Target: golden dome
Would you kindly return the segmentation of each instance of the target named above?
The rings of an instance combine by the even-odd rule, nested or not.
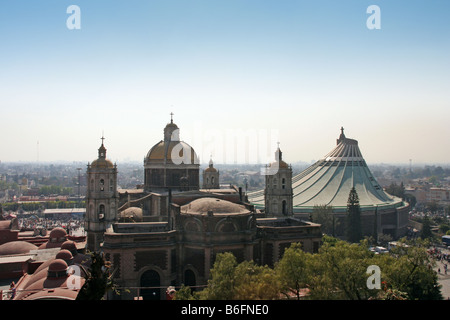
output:
[[[146,157],[146,162],[165,162],[163,161],[171,162],[189,164],[197,164],[197,156],[194,149],[188,144],[182,141],[171,141],[167,142],[161,141],[153,146],[148,153]],[[187,159],[184,159],[186,155]]]
[[[278,166],[278,168],[284,169],[288,169],[289,167],[289,166],[286,162],[282,160],[282,153],[279,147],[278,148],[275,153],[275,159],[276,161],[269,164],[269,167]]]
[[[113,168],[114,166],[112,162],[110,160],[106,159],[106,153],[107,149],[105,147],[103,143],[104,138],[102,136],[102,143],[99,149],[98,150],[98,159],[94,160],[90,166],[92,168],[101,168],[99,169],[108,168]]]
[[[90,166],[92,167],[90,168],[113,168],[114,166],[112,162],[110,160],[106,159],[98,159],[94,160]]]
[[[290,167],[289,166],[285,161],[281,160],[280,161],[276,161],[270,164],[269,166],[271,167],[277,165],[278,165],[278,168],[286,169]]]

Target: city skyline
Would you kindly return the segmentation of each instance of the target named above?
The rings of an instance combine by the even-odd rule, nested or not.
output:
[[[286,162],[311,162],[321,158],[334,147],[342,126],[347,137],[358,140],[362,154],[368,163],[427,163],[448,164],[450,128],[449,58],[450,26],[447,22],[450,3],[443,1],[307,1],[160,1],[136,1],[131,5],[125,1],[18,1],[0,2],[0,38],[1,44],[0,107],[3,122],[0,128],[0,162],[94,161],[104,133],[107,157],[116,162],[142,161],[150,148],[163,138],[163,130],[173,112],[173,119],[180,129],[180,137],[194,148],[203,164],[212,156],[215,163],[233,164],[235,150],[245,150],[247,156],[238,155],[237,163],[266,163],[273,158],[278,141]],[[371,30],[365,24],[371,15],[365,11],[372,5],[380,6],[381,29]],[[71,15],[67,10],[72,4],[80,7],[81,29],[70,30],[66,24]],[[250,146],[237,146],[230,139],[248,134]]]

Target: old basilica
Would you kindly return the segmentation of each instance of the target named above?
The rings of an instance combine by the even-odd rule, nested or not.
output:
[[[317,252],[322,238],[321,225],[293,217],[292,167],[282,160],[282,151],[278,148],[275,152],[274,161],[266,166],[267,170],[277,168],[266,175],[265,200],[265,209],[256,208],[248,200],[242,189],[232,186],[220,188],[220,175],[211,158],[208,166],[202,173],[202,185],[200,185],[200,161],[193,147],[180,139],[180,131],[173,119],[164,127],[163,138],[150,149],[144,160],[144,185],[131,190],[118,189],[117,179],[118,167],[107,158],[103,140],[98,152],[98,158],[87,166],[87,184],[85,228],[87,232],[87,249],[91,251],[102,251],[112,264],[114,281],[122,290],[121,295],[109,298],[127,300],[139,297],[146,299],[165,299],[165,289],[170,286],[179,287],[183,284],[196,288],[206,284],[217,253],[232,252],[239,262],[252,260],[259,264],[273,266],[281,258],[285,248],[296,242],[301,243],[304,251]]]

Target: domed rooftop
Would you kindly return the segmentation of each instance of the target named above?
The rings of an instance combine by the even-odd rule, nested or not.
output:
[[[209,162],[209,164],[208,168],[205,169],[205,172],[217,172],[217,170],[218,169],[214,168],[214,163],[213,165],[212,157]]]
[[[35,245],[25,241],[11,241],[0,245],[0,256],[5,255],[12,255],[28,253],[31,251],[29,250],[35,250],[39,248]]]
[[[67,233],[65,229],[60,227],[56,227],[51,230],[49,235],[50,239],[54,239],[61,240],[61,239],[66,237],[67,235]]]
[[[365,161],[359,148],[357,140],[347,138],[344,133],[344,129],[341,127],[341,133],[337,141],[337,146],[314,164],[292,178],[293,192],[293,205],[294,213],[310,212],[315,205],[325,205],[332,206],[335,211],[341,210],[342,211],[346,210],[349,194],[352,187],[356,189],[362,210],[378,207],[400,207],[403,203],[401,199],[386,194],[383,189],[378,183],[372,174]],[[264,190],[248,193],[249,201],[258,208],[264,208]]]
[[[11,221],[9,220],[3,220],[1,221],[0,222],[0,230],[8,230],[10,229]]]
[[[283,160],[282,159],[282,153],[279,147],[278,148],[275,153],[275,159],[276,161],[269,164],[269,167],[279,169],[277,168],[288,169],[289,167],[289,165]]]
[[[45,243],[43,243],[40,247],[39,245],[39,249],[43,249],[56,248],[61,246],[67,239],[67,233],[64,229],[60,227],[56,227],[51,230],[49,236],[49,240]]]
[[[181,206],[180,210],[181,214],[197,214],[201,215],[214,214],[246,214],[251,212],[243,205],[237,204],[229,201],[216,198],[212,197],[206,197],[197,199],[185,205]]]
[[[62,251],[64,249],[70,251],[72,255],[73,255],[77,253],[77,248],[75,242],[71,240],[66,240],[61,246]]]
[[[189,164],[197,164],[198,160],[197,155],[195,151],[190,145],[185,142],[181,141],[162,141],[162,140],[153,146],[147,154],[145,160],[146,163],[167,163],[182,164],[180,163]]]
[[[139,222],[143,220],[143,211],[141,208],[137,207],[131,207],[124,210],[119,213],[119,220],[132,220],[136,222]]]
[[[152,147],[147,154],[144,160],[145,164],[155,164],[153,163],[162,164],[173,163],[178,165],[182,163],[187,164],[197,164],[199,163],[197,155],[194,149],[190,145],[183,141],[180,141],[179,129],[177,125],[173,122],[173,118],[171,118],[171,122],[167,124],[164,130],[164,139],[159,142]],[[170,116],[174,116],[172,112]]]
[[[73,259],[72,253],[68,250],[66,249],[62,249],[56,254],[55,259],[61,259],[67,262],[67,263],[71,260]]]
[[[62,259],[54,259],[50,264],[48,268],[48,271],[57,273],[65,271],[68,269],[68,266],[66,262]]]
[[[114,167],[113,163],[110,160],[106,159],[106,153],[107,149],[105,147],[103,143],[104,137],[102,137],[102,143],[99,149],[98,150],[98,159],[94,160],[90,165],[90,168],[105,169]]]

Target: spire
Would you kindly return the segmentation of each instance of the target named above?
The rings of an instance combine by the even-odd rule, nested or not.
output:
[[[164,140],[165,142],[174,141],[180,141],[179,134],[179,129],[177,125],[173,123],[173,117],[174,113],[172,112],[169,114],[171,115],[171,119],[170,123],[168,123],[164,129]]]
[[[105,140],[103,133],[102,134],[102,138],[101,136],[102,143],[99,149],[98,150],[99,154],[98,155],[99,158],[104,159],[106,158],[106,148],[104,146],[104,138]]]
[[[209,167],[212,168],[213,166],[213,164],[212,155],[210,155]]]
[[[277,142],[278,147],[275,153],[275,160],[278,161],[282,161],[282,153],[280,149],[280,142]]]
[[[341,125],[341,133],[339,137],[339,139],[337,139],[337,144],[338,144],[342,141],[346,139],[344,132],[344,129]]]

